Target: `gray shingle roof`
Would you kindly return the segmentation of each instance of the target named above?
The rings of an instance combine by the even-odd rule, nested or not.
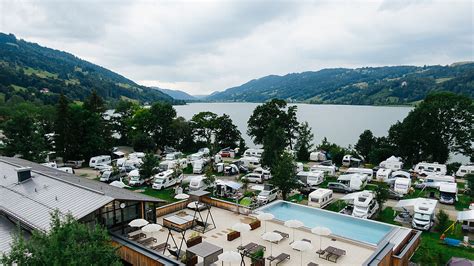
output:
[[[1,254],[4,253],[8,253],[10,250],[10,244],[12,243],[13,239],[13,235],[16,229],[16,226],[4,217],[0,215],[0,257],[2,256]]]

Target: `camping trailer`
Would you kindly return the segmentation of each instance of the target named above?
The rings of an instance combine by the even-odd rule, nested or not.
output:
[[[262,149],[248,149],[244,152],[243,157],[256,157],[261,158],[262,155],[264,150]]]
[[[204,171],[205,166],[205,162],[202,160],[197,160],[192,162],[193,174],[202,174]]]
[[[393,156],[390,157],[384,161],[383,161],[378,165],[382,168],[390,169],[394,171],[399,170],[401,170],[403,166],[403,164],[401,160],[401,158]]]
[[[380,182],[384,182],[390,184],[391,184],[395,181],[392,177],[392,170],[387,168],[381,168],[377,170],[376,175],[376,180]]]
[[[317,165],[313,165],[310,170],[313,171],[322,171],[327,175],[334,176],[336,173],[336,166],[332,165],[333,166]]]
[[[190,179],[189,188],[189,190],[193,191],[202,190],[203,190],[209,187],[208,186],[204,181],[206,178],[205,176],[201,175],[199,176],[195,176]]]
[[[350,167],[352,168],[347,169],[345,173],[346,174],[362,174],[367,175],[369,181],[371,181],[373,178],[373,174],[374,174],[372,169],[364,168],[354,168]]]
[[[408,194],[411,186],[411,179],[409,178],[396,178],[394,184],[394,191],[403,195]]]
[[[91,157],[89,163],[89,167],[94,168],[98,165],[110,165],[111,163],[111,156],[109,155],[101,155],[99,156]]]
[[[263,176],[265,180],[268,180],[272,178],[270,170],[262,168],[263,167],[259,167],[255,169],[254,168],[253,172],[259,174],[261,174]]]
[[[361,190],[366,186],[367,182],[367,175],[361,174],[356,174],[348,174],[340,175],[337,180],[337,182],[344,184],[348,186],[352,189],[358,191],[356,190]]]
[[[433,174],[435,175],[429,175],[423,178],[423,182],[418,186],[423,187],[435,188],[439,189],[440,185],[443,183],[452,183],[456,184],[455,179],[453,176],[449,176],[439,175]]]
[[[457,177],[463,177],[468,174],[474,174],[474,164],[470,164],[468,165],[461,165],[457,171],[456,174]]]
[[[327,160],[326,153],[321,151],[315,151],[310,153],[309,161],[314,161],[318,162],[319,161],[323,161]]]
[[[304,184],[312,189],[316,189],[320,184],[324,182],[324,172],[320,171],[312,171],[308,172],[306,171],[302,171],[297,173],[297,176],[300,181]]]
[[[419,162],[414,168],[414,172],[415,172],[420,175],[424,174],[426,175],[430,175],[428,174],[433,173],[441,175],[445,175],[447,174],[447,170],[446,165],[437,163],[438,162],[431,163],[423,162]]]
[[[323,208],[333,201],[334,200],[333,195],[333,191],[329,189],[321,188],[319,188],[309,194],[308,197],[308,205],[311,206],[319,208]]]
[[[152,189],[159,190],[173,186],[181,181],[183,177],[183,175],[178,176],[173,169],[169,169],[154,176],[154,180],[152,185]]]
[[[348,167],[358,167],[362,164],[362,160],[352,155],[344,155],[342,162],[342,165]]]
[[[457,195],[458,191],[457,184],[455,183],[440,183],[439,189],[440,193],[439,201],[440,203],[449,204],[454,204],[457,200]]]
[[[240,160],[243,166],[249,169],[253,169],[257,168],[261,166],[260,163],[260,158],[256,157],[242,157]]]

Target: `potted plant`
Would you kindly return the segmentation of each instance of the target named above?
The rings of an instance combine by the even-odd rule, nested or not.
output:
[[[250,257],[251,257],[251,265],[254,266],[265,266],[265,263],[264,252],[263,248],[261,248],[252,253]]]
[[[202,242],[202,237],[199,233],[195,232],[193,232],[186,242],[187,247],[191,247]]]

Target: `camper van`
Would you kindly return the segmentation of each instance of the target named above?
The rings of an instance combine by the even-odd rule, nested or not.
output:
[[[204,172],[205,166],[205,162],[202,160],[197,160],[192,162],[193,174],[202,174]]]
[[[378,211],[379,207],[379,205],[375,198],[374,192],[366,190],[364,191],[352,194],[355,194],[353,198],[353,207],[352,216],[355,217],[366,219],[370,218]],[[348,195],[344,197],[348,197],[350,195]]]
[[[243,157],[256,157],[261,158],[262,155],[264,150],[262,149],[248,149],[244,152]]]
[[[183,175],[177,175],[173,169],[169,170],[165,171],[155,175],[154,177],[154,181],[152,185],[153,190],[154,189],[159,190],[173,186],[178,183],[180,183],[183,177]]]
[[[268,180],[272,178],[270,170],[262,168],[263,167],[259,167],[255,169],[254,168],[253,173],[261,174],[265,180]]]
[[[373,177],[374,174],[372,169],[364,168],[354,168],[350,167],[352,168],[347,169],[345,173],[346,174],[362,174],[367,175],[368,179],[368,181],[370,181],[374,178]]]
[[[395,178],[394,187],[394,191],[397,193],[404,194],[402,195],[408,194],[411,186],[411,179],[409,178]]]
[[[109,155],[103,155],[99,156],[91,157],[89,163],[89,167],[94,168],[98,165],[110,165],[111,163],[111,156]]]
[[[437,203],[437,200],[421,198],[419,198],[414,206],[414,213],[412,223],[412,227],[419,230],[424,230],[429,231],[434,224],[435,216],[435,211]]]
[[[360,174],[355,173],[357,174],[348,174],[340,175],[337,180],[337,182],[344,184],[352,189],[356,191],[361,190],[366,186],[368,177],[366,176],[368,175]]]
[[[263,183],[264,179],[263,175],[256,173],[249,173],[242,177],[241,179],[246,180],[253,183]]]
[[[414,168],[414,172],[415,172],[420,175],[425,174],[423,175],[428,175],[431,173],[442,175],[446,175],[447,174],[447,170],[446,165],[435,162],[433,163],[422,162],[417,164]]]
[[[108,182],[117,181],[121,179],[119,178],[126,176],[127,174],[125,170],[126,169],[121,169],[115,172],[111,170],[108,170],[104,171],[100,177],[100,181],[103,182],[110,183]]]
[[[362,160],[351,155],[344,155],[342,162],[342,165],[348,167],[358,167],[362,164]]]
[[[311,206],[319,208],[323,208],[333,201],[333,191],[329,189],[321,188],[319,188],[309,194],[308,197],[308,205]]]
[[[317,189],[317,186],[324,182],[324,172],[320,171],[314,171],[309,172],[305,171],[297,172],[297,176],[300,181],[307,186],[312,189]]]
[[[394,171],[402,169],[403,165],[401,158],[395,157],[396,156],[392,156],[390,157],[384,161],[383,161],[378,165],[382,168],[390,169]]]
[[[427,187],[431,188],[435,188],[439,189],[441,183],[456,183],[455,180],[456,179],[452,176],[448,176],[440,175],[433,174],[435,175],[429,175],[423,178],[423,182],[421,184],[417,184],[417,187],[420,188]]]
[[[332,165],[333,166],[319,165],[313,165],[310,170],[313,171],[322,171],[327,175],[334,176],[336,173],[336,166]]]
[[[194,191],[200,190],[204,190],[209,187],[208,186],[204,181],[206,178],[206,176],[201,175],[199,176],[195,176],[190,179],[189,188],[189,190]]]
[[[256,157],[242,157],[240,160],[241,164],[245,167],[249,169],[253,169],[257,168],[261,166],[260,163],[260,158]]]
[[[449,204],[454,204],[457,200],[457,194],[458,190],[457,185],[456,183],[441,183],[439,187],[440,195],[439,201],[440,203]]]
[[[471,164],[467,165],[461,165],[459,169],[457,170],[456,175],[458,177],[463,177],[468,174],[474,174],[474,164]]]
[[[384,182],[390,184],[394,184],[392,183],[396,180],[395,179],[390,177],[392,177],[392,170],[387,168],[381,168],[377,170],[376,175],[376,180],[380,182]]]
[[[321,151],[314,151],[316,152],[311,152],[310,154],[309,161],[323,161],[327,160],[326,153]]]

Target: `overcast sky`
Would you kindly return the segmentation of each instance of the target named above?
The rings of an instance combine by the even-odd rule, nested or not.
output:
[[[117,72],[141,84],[183,90],[193,94],[206,94],[242,84],[252,79],[271,74],[282,74],[334,67],[357,67],[361,66],[447,64],[458,61],[474,60],[474,50],[473,1],[388,0],[384,1],[264,1],[248,0],[220,1],[144,1],[43,0],[39,1],[0,0],[0,31],[14,34],[23,39],[68,52]]]

